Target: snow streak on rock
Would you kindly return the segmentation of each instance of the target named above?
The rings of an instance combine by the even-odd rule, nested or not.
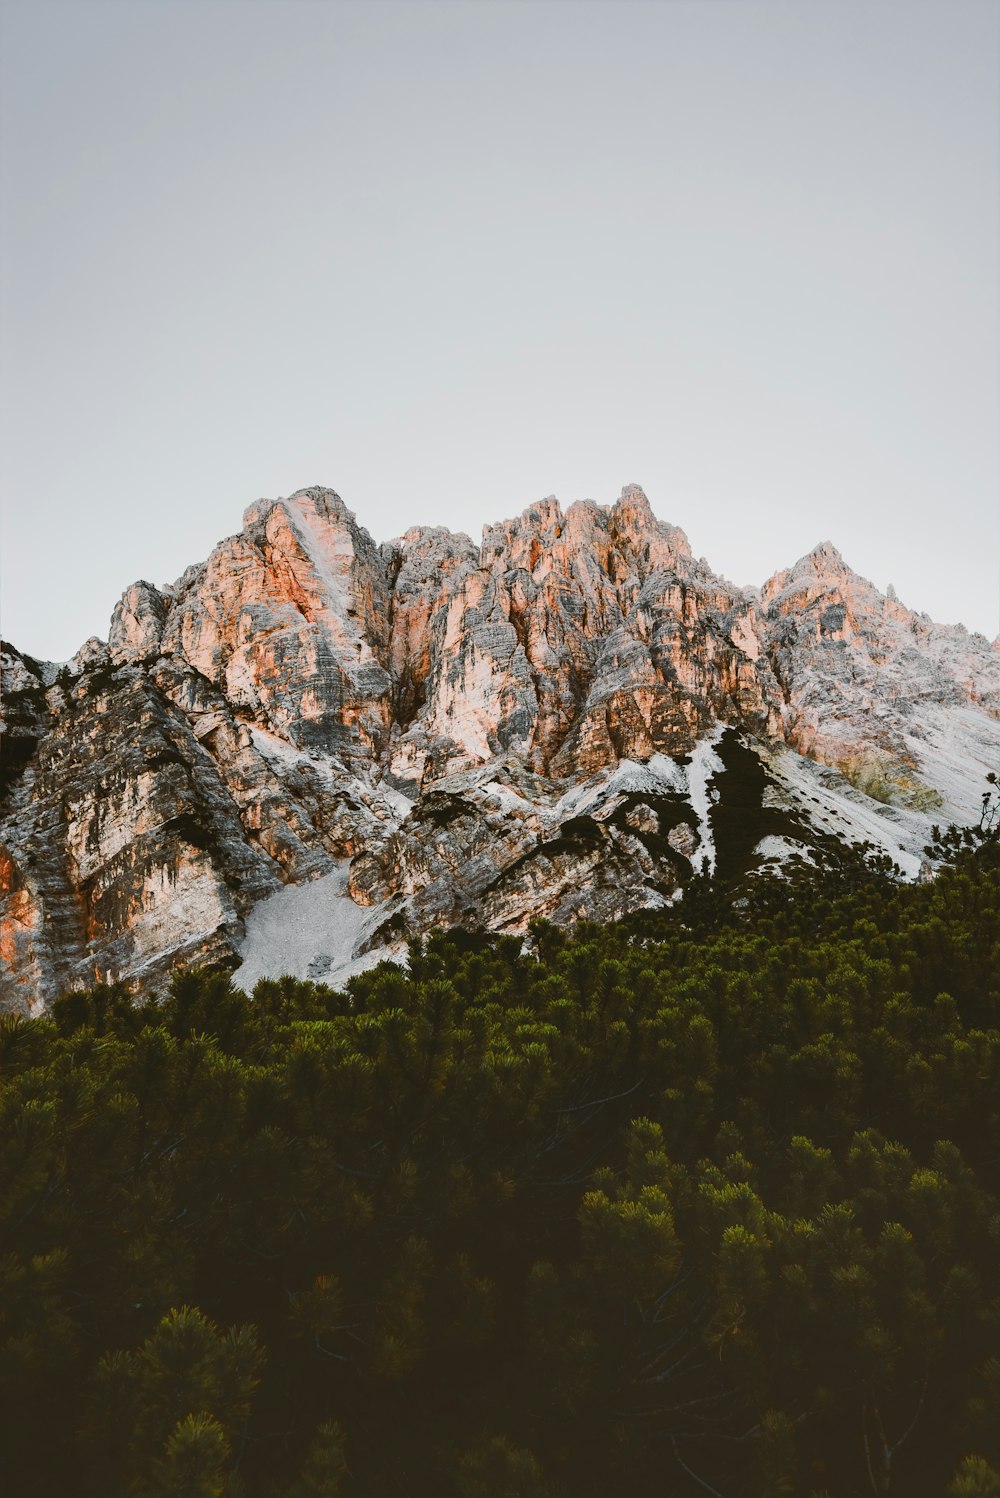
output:
[[[705,863],[707,873],[715,873],[716,853],[710,815],[712,806],[718,801],[718,791],[714,783],[716,778],[724,772],[724,766],[715,749],[722,732],[722,725],[717,725],[714,731],[695,745],[687,772],[689,800],[698,820],[699,848],[699,864]]]

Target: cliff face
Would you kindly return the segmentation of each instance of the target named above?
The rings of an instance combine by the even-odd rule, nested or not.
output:
[[[262,902],[284,888],[336,873],[336,899],[372,908],[363,936],[373,947],[435,923],[473,919],[497,929],[524,930],[532,916],[607,918],[672,898],[692,860],[713,859],[738,779],[737,756],[753,752],[760,824],[771,837],[809,841],[809,827],[875,838],[912,860],[931,822],[976,813],[982,772],[1000,762],[1000,653],[980,637],[933,624],[856,577],[827,543],[753,594],[734,588],[693,557],[682,531],[656,520],[641,489],[628,487],[614,507],[546,501],[484,532],[483,541],[421,527],[379,548],[332,491],[316,488],[250,506],[242,530],[164,591],[138,581],[115,608],[107,644],[90,640],[67,667],[51,667],[5,646],[0,867],[0,1001],[33,1011],[66,987],[102,979],[147,980],[181,960],[236,965]],[[331,951],[325,972],[339,972],[352,952]],[[745,857],[767,853],[750,838]]]

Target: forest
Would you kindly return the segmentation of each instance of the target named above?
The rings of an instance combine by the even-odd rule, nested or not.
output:
[[[411,943],[408,969],[383,963],[337,991],[292,979],[262,982],[248,999],[221,973],[179,971],[162,991],[138,996],[113,986],[66,994],[43,1019],[0,1021],[0,1417],[5,1491],[28,1498],[622,1498],[998,1498],[1000,1489],[1000,849],[995,836],[939,836],[937,878],[909,885],[864,852],[730,885],[697,876],[680,906],[607,927],[534,925],[530,941],[454,930]]]

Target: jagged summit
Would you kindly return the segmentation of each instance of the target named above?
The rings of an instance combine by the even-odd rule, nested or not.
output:
[[[1000,761],[1000,654],[979,637],[933,624],[855,575],[828,541],[755,591],[737,588],[692,556],[684,531],[657,519],[641,487],[628,484],[613,505],[545,499],[483,529],[481,540],[423,525],[379,546],[335,491],[318,485],[248,506],[242,528],[163,590],[138,580],[115,606],[107,643],[88,640],[66,670],[5,650],[3,796],[0,806],[0,983],[7,1002],[34,1007],[66,985],[119,976],[135,982],[178,961],[237,962],[261,905],[277,892],[327,875],[332,927],[308,918],[336,950],[313,951],[317,974],[341,971],[342,948],[384,943],[439,921],[476,920],[496,929],[524,930],[532,916],[604,918],[673,898],[693,861],[717,858],[730,870],[826,830],[875,838],[914,869],[931,821],[977,814],[980,776]]]
[[[845,582],[852,587],[862,585],[870,589],[871,585],[854,573],[832,541],[823,541],[797,560],[793,565],[774,574],[766,581],[760,591],[762,596],[773,598],[791,588],[804,586],[814,591],[818,589],[843,586]]]
[[[824,566],[830,566],[847,571],[851,571],[845,564],[843,556],[834,544],[828,539],[817,544],[801,561],[811,561],[818,568]]]

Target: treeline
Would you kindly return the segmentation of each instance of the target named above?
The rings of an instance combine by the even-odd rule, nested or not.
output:
[[[140,1003],[115,987],[68,995],[33,1023],[7,1017],[0,1028],[0,1447],[4,1489],[20,1498],[407,1498],[698,1498],[864,1498],[986,1498],[1000,1493],[1000,848],[989,841],[950,849],[950,864],[932,884],[902,885],[871,863],[758,882],[737,893],[697,880],[680,910],[611,928],[535,929],[532,956],[515,939],[456,933],[413,945],[408,973],[385,964],[336,992],[297,981],[262,982],[250,1001],[218,974],[178,973],[165,997]]]

